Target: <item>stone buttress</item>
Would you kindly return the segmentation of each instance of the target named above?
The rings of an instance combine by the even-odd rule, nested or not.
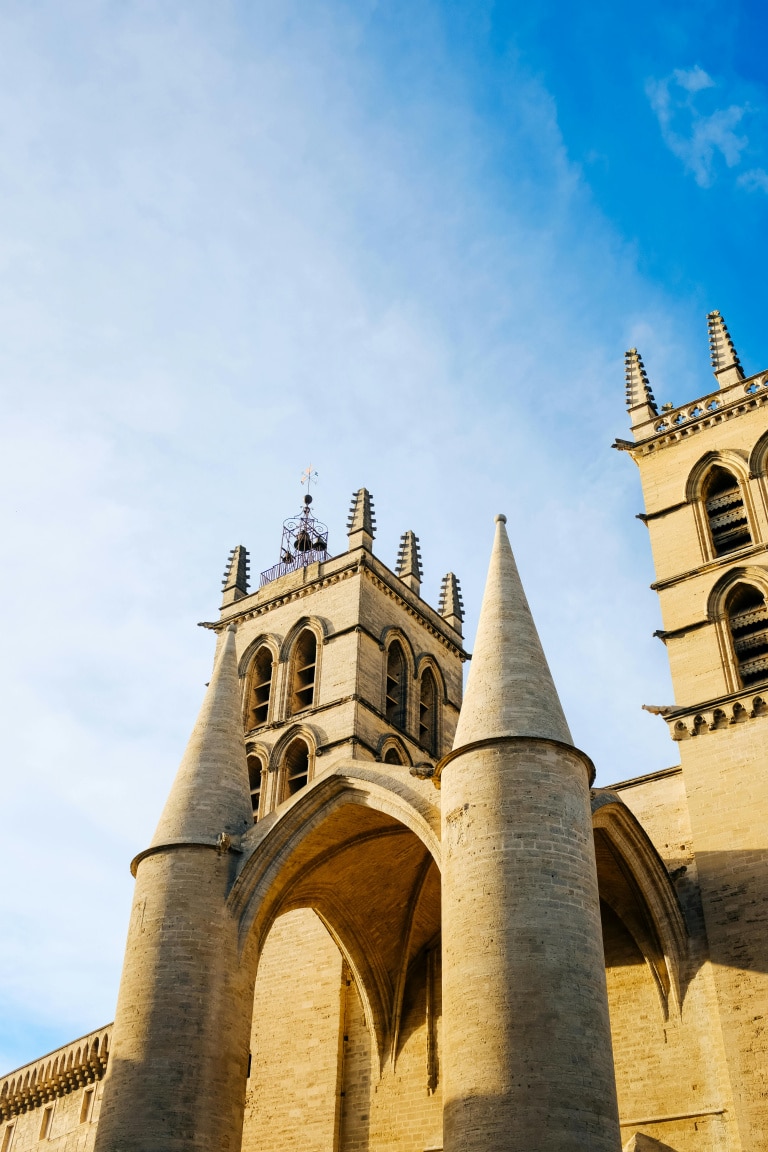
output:
[[[245,977],[238,964],[236,923],[225,906],[239,838],[253,824],[242,732],[234,628],[223,633],[210,685],[150,848],[133,862],[136,885],[114,1029],[114,1037],[96,1143],[97,1152],[207,1152],[240,1148],[248,1054],[250,1020],[243,1010]]]
[[[442,765],[444,1152],[528,1152],[619,1151],[620,1144],[589,795],[592,764],[573,744],[520,581],[504,525],[505,517],[499,517],[468,684],[453,749]]]

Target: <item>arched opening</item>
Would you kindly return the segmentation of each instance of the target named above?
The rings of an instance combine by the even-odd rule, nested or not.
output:
[[[419,709],[419,742],[433,756],[437,754],[438,723],[437,702],[437,687],[434,675],[430,669],[426,669],[421,679]]]
[[[702,489],[702,497],[705,506],[715,555],[720,556],[752,543],[747,513],[738,479],[730,471],[718,465],[709,472]]]
[[[249,714],[249,728],[257,727],[267,722],[269,710],[273,670],[273,660],[272,651],[265,645],[258,649],[253,662]]]
[[[317,640],[312,629],[304,629],[296,640],[293,652],[292,665],[290,709],[291,715],[313,706],[314,701],[316,680]]]
[[[726,607],[731,636],[741,684],[745,687],[768,678],[768,609],[764,594],[753,584],[737,584],[727,598]]]
[[[264,765],[260,756],[254,753],[247,754],[247,762],[249,778],[249,784],[253,815],[254,821],[258,819],[260,813],[261,791],[262,774]]]
[[[398,765],[403,765],[404,761],[398,749],[394,746],[390,746],[385,754],[383,762],[387,764]]]
[[[396,639],[389,647],[387,657],[386,684],[386,703],[385,708],[387,721],[396,728],[404,730],[406,726],[407,702],[406,659],[401,645]]]
[[[309,747],[303,739],[297,738],[288,747],[284,755],[283,768],[284,790],[284,798],[293,795],[308,784],[310,754]]]

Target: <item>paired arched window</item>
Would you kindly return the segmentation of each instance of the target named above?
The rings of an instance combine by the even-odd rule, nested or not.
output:
[[[419,708],[419,743],[433,755],[437,754],[438,730],[437,689],[436,681],[433,673],[428,667],[421,678]]]
[[[312,706],[314,702],[316,679],[317,651],[317,639],[312,629],[305,629],[300,634],[294,645],[292,660],[290,703],[289,711],[292,714]]]
[[[260,806],[263,762],[260,756],[254,753],[248,753],[247,760],[251,801],[254,821],[258,819]]]
[[[707,476],[702,489],[702,497],[706,511],[715,556],[721,556],[752,543],[747,512],[740,485],[736,476],[725,468],[718,465],[711,470]]]
[[[753,584],[737,584],[728,597],[726,604],[726,610],[739,674],[743,688],[768,678],[768,608],[764,594]]]
[[[284,755],[284,794],[285,798],[294,794],[308,784],[310,755],[309,747],[304,739],[296,738],[287,748]]]
[[[388,649],[386,676],[386,697],[385,708],[387,721],[395,727],[404,730],[406,726],[407,704],[407,666],[404,653],[401,644],[395,639]]]
[[[249,709],[249,729],[267,723],[273,672],[273,657],[270,649],[265,645],[257,650],[253,665],[251,683],[251,691]]]

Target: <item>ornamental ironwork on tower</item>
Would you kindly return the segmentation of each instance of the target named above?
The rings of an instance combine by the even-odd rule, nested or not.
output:
[[[314,516],[310,510],[313,499],[308,491],[303,498],[303,508],[297,515],[286,519],[283,524],[279,563],[260,573],[260,588],[287,573],[295,571],[314,563],[327,561],[331,557],[327,549],[328,539],[328,527]],[[302,484],[306,483],[307,487],[318,474],[309,468],[302,476]]]

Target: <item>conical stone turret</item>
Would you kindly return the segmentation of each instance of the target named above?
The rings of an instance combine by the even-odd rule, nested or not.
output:
[[[401,535],[396,568],[396,573],[405,584],[418,595],[420,591],[422,576],[422,569],[419,540],[413,531],[409,530]]]
[[[221,637],[213,675],[150,848],[133,861],[136,885],[103,1099],[95,1145],[96,1152],[200,1152],[241,1146],[250,1021],[242,1006],[253,993],[254,972],[245,971],[237,950],[237,923],[225,903],[233,878],[238,838],[252,823],[243,737],[234,628]]]
[[[152,841],[153,848],[166,843],[213,841],[221,834],[242,835],[253,823],[242,723],[235,635],[235,629],[230,624],[221,641],[211,680],[207,688],[202,706]]]
[[[499,516],[468,685],[452,752],[441,762],[444,1124],[444,1152],[569,1152],[582,1147],[594,1152],[619,1152],[620,1144],[589,793],[592,763],[574,747],[522,587],[506,533],[505,518]]]
[[[724,319],[719,311],[715,310],[708,314],[707,319],[710,350],[713,371],[721,388],[725,387],[744,379],[744,373],[737,353]]]
[[[642,358],[636,348],[632,348],[625,353],[626,403],[633,427],[644,423],[658,415],[658,410]]]

